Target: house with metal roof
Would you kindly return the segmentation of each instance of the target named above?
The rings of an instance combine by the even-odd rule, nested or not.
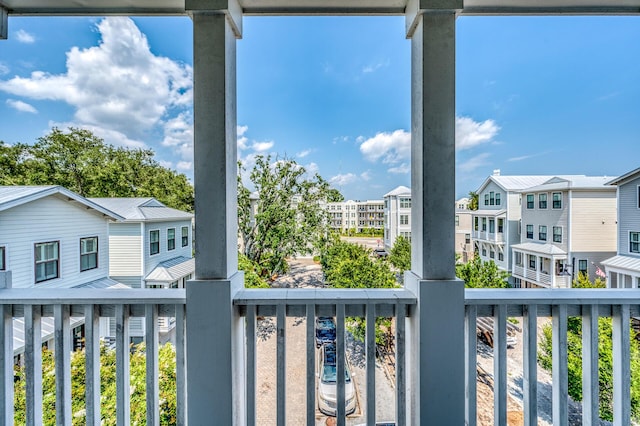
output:
[[[605,269],[607,288],[640,288],[640,167],[608,182],[608,184],[617,188],[617,239],[618,243],[616,255],[601,262]]]
[[[585,274],[592,280],[604,274],[599,266],[601,262],[615,254],[617,241],[616,234],[616,207],[615,188],[606,184],[612,178],[604,176],[562,176],[549,179],[542,184],[521,190],[521,218],[519,228],[520,243],[512,245],[512,275],[516,287],[539,288],[570,288],[572,282],[580,273]]]
[[[153,197],[145,198],[91,198],[91,201],[122,216],[124,220],[109,225],[109,276],[113,279],[128,285],[133,288],[184,288],[187,280],[192,278],[195,266],[192,254],[192,226],[193,214],[168,207]]]
[[[384,195],[384,246],[389,251],[393,246],[397,237],[402,236],[411,241],[411,210],[412,200],[411,189],[405,186],[399,186]]]

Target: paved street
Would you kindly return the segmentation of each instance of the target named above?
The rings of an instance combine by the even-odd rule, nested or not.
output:
[[[306,344],[305,340],[306,318],[287,318],[286,334],[287,396],[287,425],[303,425],[306,421]],[[264,425],[275,425],[276,413],[276,349],[275,318],[266,318],[260,325],[258,334],[257,357],[257,424]],[[366,400],[366,375],[364,359],[364,347],[348,339],[347,346],[347,354],[357,391],[358,405],[355,413],[348,417],[347,425],[352,425],[365,422]],[[277,287],[316,287],[322,284],[322,274],[319,266],[309,259],[293,260],[290,273],[278,280]],[[395,391],[380,365],[376,367],[376,389],[377,399],[376,416],[378,420],[387,420],[395,418],[394,396]],[[316,402],[316,425],[324,425],[327,418],[318,411]]]

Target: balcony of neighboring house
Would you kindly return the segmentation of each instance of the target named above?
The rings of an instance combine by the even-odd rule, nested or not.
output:
[[[512,245],[513,255],[512,275],[515,279],[520,280],[520,287],[525,288],[570,288],[572,279],[571,272],[567,253],[552,244],[526,243]]]
[[[473,213],[472,226],[473,224],[472,237],[474,240],[494,243],[495,244],[504,244],[505,242],[506,210],[502,209],[503,210],[482,210],[474,211]]]

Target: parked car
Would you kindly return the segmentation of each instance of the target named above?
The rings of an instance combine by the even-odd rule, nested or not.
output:
[[[375,250],[374,248],[373,254],[377,257],[381,258],[385,258],[390,254],[383,248],[376,248]]]
[[[337,381],[336,348],[335,343],[329,343],[321,346],[320,357],[319,355],[320,367],[318,373],[319,378],[318,391],[318,402],[319,410],[326,415],[331,416],[336,416],[337,412]],[[356,402],[355,387],[349,369],[348,364],[345,359],[345,410],[347,415],[352,414],[356,408]]]
[[[324,344],[329,343],[334,343],[336,338],[336,325],[334,319],[331,317],[317,317],[315,324],[315,339],[316,347],[318,348]]]

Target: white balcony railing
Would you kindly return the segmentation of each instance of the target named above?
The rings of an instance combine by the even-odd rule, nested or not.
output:
[[[128,370],[129,358],[128,320],[133,317],[144,317],[146,324],[146,354],[147,424],[155,424],[158,416],[158,318],[169,318],[175,322],[178,424],[186,424],[187,397],[186,393],[185,342],[186,307],[184,290],[42,290],[2,289],[0,293],[0,386],[0,418],[3,424],[13,424],[13,319],[25,320],[25,356],[27,400],[27,424],[40,424],[42,417],[42,379],[40,326],[43,318],[52,317],[55,324],[56,418],[59,424],[71,424],[70,354],[71,348],[70,318],[84,318],[86,349],[86,408],[87,424],[100,424],[100,366],[98,325],[100,317],[116,317],[116,346],[117,424],[129,424],[130,399]],[[571,316],[582,317],[583,353],[583,424],[595,424],[598,416],[598,317],[611,317],[613,325],[613,374],[614,424],[630,425],[630,317],[639,315],[640,296],[636,290],[531,289],[477,290],[465,290],[465,366],[467,397],[458,395],[465,400],[467,424],[476,425],[477,319],[481,317],[493,318],[494,394],[494,423],[506,425],[507,407],[507,317],[522,317],[523,367],[522,375],[525,424],[537,424],[538,414],[537,349],[538,317],[551,317],[553,332],[553,425],[568,424],[567,368],[567,319]],[[397,425],[408,424],[407,409],[414,397],[407,386],[406,349],[410,335],[405,330],[405,323],[413,314],[417,299],[411,291],[403,289],[365,290],[297,289],[274,289],[270,290],[239,290],[232,302],[246,319],[246,424],[257,424],[256,347],[258,317],[276,317],[276,345],[275,386],[277,395],[275,424],[282,425],[286,423],[288,397],[285,393],[288,367],[286,360],[286,317],[306,318],[305,338],[306,354],[306,424],[315,424],[316,388],[314,325],[316,316],[334,316],[337,324],[337,408],[338,424],[345,424],[345,317],[362,317],[371,325],[376,317],[395,317],[396,389],[395,400]],[[363,414],[371,425],[375,418],[376,396],[374,327],[367,327],[365,343],[366,353],[366,408]],[[446,392],[447,383],[442,383],[432,392]],[[439,351],[437,345],[426,350]]]

